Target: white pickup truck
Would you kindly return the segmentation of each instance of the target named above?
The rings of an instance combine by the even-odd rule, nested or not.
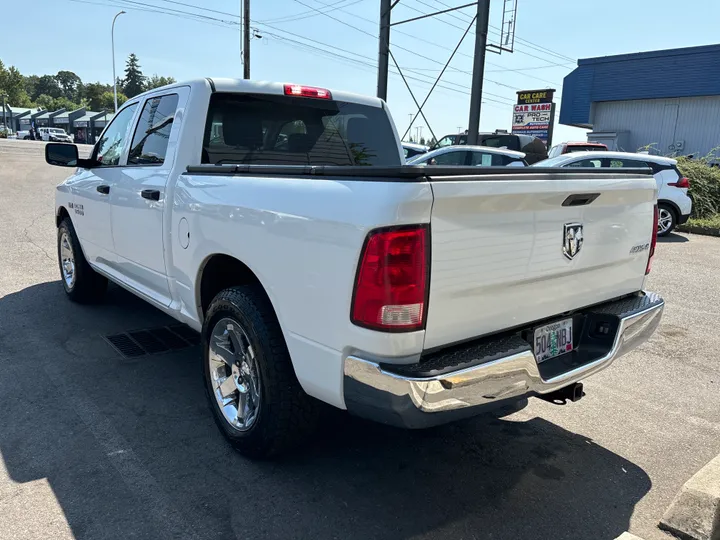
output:
[[[88,159],[79,159],[75,145],[47,144],[47,163],[78,168],[57,189],[58,256],[63,286],[71,301],[99,301],[109,279],[202,333],[202,363],[209,402],[220,429],[234,446],[248,456],[266,456],[288,449],[317,420],[321,402],[382,422],[414,429],[434,425],[535,396],[554,401],[578,400],[583,394],[580,380],[601,370],[648,338],[658,325],[665,302],[643,289],[656,245],[656,184],[649,169],[555,169],[496,167],[424,167],[403,165],[402,148],[386,104],[379,99],[311,87],[233,80],[205,79],[158,88],[128,101],[110,123]]]

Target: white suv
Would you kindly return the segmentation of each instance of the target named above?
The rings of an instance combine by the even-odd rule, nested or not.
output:
[[[686,223],[689,218],[692,210],[692,201],[688,195],[689,180],[681,174],[677,167],[677,160],[670,158],[645,154],[638,154],[619,152],[594,151],[566,154],[533,164],[536,167],[597,167],[644,168],[648,167],[652,170],[657,183],[659,216],[658,225],[658,236],[665,236],[671,233],[677,225]]]
[[[70,143],[74,142],[72,136],[68,134],[65,130],[61,128],[47,127],[42,127],[38,130],[43,141],[60,142],[66,142]]]

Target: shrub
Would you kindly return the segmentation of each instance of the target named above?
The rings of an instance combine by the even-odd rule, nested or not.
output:
[[[693,200],[693,218],[709,218],[720,213],[720,167],[710,167],[711,157],[696,159],[690,159],[684,156],[677,157],[679,171],[690,180],[690,194]]]

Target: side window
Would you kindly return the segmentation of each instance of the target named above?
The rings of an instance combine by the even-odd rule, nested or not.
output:
[[[596,166],[597,168],[602,167],[602,163],[601,159],[586,159],[579,161],[575,162],[568,165],[570,167],[587,167],[591,168]]]
[[[510,160],[505,156],[496,154],[492,154],[483,152],[471,152],[471,166],[505,166]]]
[[[644,168],[648,167],[648,163],[636,160],[618,159],[610,159],[610,168]]]
[[[557,145],[553,146],[548,154],[548,158],[556,157],[556,156],[560,155],[562,145]]]
[[[466,157],[467,152],[463,151],[457,151],[455,152],[452,151],[439,155],[434,158],[435,165],[445,165],[460,166],[465,165]]]
[[[481,145],[496,148],[506,148],[510,150],[520,150],[520,143],[519,136],[509,134],[507,135],[498,135],[486,136],[482,138],[480,143]]]
[[[437,148],[441,148],[447,146],[449,146],[455,144],[455,137],[454,135],[450,135],[442,138],[436,145]]]
[[[166,154],[174,117],[179,99],[177,93],[163,96],[151,98],[146,101],[136,128],[128,158],[128,165],[159,165],[164,162]]]
[[[119,112],[111,122],[96,145],[93,156],[100,166],[114,166],[118,165],[122,151],[123,145],[126,138],[127,128],[133,117],[138,103],[134,103],[123,109]]]

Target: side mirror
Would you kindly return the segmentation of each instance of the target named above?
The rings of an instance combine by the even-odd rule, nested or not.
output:
[[[435,158],[431,158],[427,163],[429,165],[434,166],[432,165],[437,165],[437,162]]]
[[[78,149],[76,145],[63,143],[48,143],[45,147],[45,158],[47,163],[51,165],[67,167],[78,167]]]

